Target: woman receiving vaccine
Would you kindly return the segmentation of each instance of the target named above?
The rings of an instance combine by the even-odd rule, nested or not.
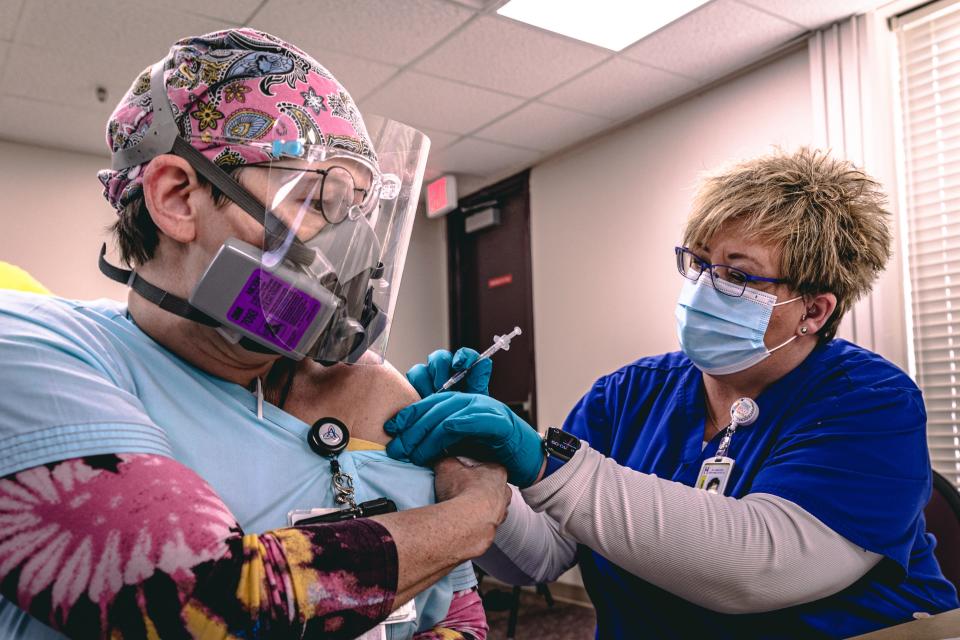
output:
[[[396,436],[387,451],[396,457],[427,465],[447,452],[480,447],[507,467],[511,482],[521,489],[481,566],[511,582],[547,582],[578,562],[598,616],[598,638],[723,638],[846,637],[910,620],[915,611],[934,613],[958,607],[957,594],[937,565],[922,513],[932,489],[923,400],[913,380],[877,354],[835,337],[840,321],[856,300],[868,292],[890,256],[889,216],[879,184],[849,163],[809,149],[761,157],[721,171],[703,181],[675,257],[682,285],[675,313],[681,351],[641,359],[599,379],[572,410],[561,430],[552,428],[544,439],[497,400],[474,393],[431,393],[451,362],[448,354],[436,355],[407,374],[424,399],[400,412],[385,428]]]

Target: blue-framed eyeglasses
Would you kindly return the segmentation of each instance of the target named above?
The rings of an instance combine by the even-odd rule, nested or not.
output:
[[[747,285],[752,282],[763,282],[777,284],[784,284],[789,281],[785,279],[754,276],[743,271],[727,265],[709,263],[690,251],[686,248],[677,246],[675,250],[678,271],[683,277],[696,282],[705,271],[709,271],[712,283],[718,292],[733,297],[741,297]]]

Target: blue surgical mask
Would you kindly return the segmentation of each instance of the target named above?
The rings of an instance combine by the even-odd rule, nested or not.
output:
[[[678,336],[682,350],[703,373],[721,375],[739,372],[757,364],[779,349],[795,339],[796,335],[772,349],[767,349],[763,339],[774,307],[802,299],[798,297],[777,304],[777,296],[747,287],[740,298],[724,295],[714,289],[711,279],[707,274],[695,282],[688,280],[684,283],[675,312]]]

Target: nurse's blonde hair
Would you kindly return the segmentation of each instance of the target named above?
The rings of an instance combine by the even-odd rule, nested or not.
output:
[[[886,197],[878,183],[850,162],[833,158],[823,151],[802,148],[791,154],[780,151],[725,168],[704,178],[695,198],[692,211],[684,232],[684,244],[690,247],[705,246],[726,223],[737,222],[745,236],[767,243],[780,251],[779,273],[754,275],[785,278],[792,289],[805,296],[830,292],[837,297],[837,308],[817,334],[825,342],[833,337],[843,316],[861,296],[869,291],[891,255],[890,213],[885,209]]]

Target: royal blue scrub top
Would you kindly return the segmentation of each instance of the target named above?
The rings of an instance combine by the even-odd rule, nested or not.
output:
[[[923,510],[931,494],[931,472],[925,432],[926,416],[920,391],[905,373],[881,357],[846,341],[836,339],[816,348],[806,360],[756,398],[761,413],[754,424],[736,429],[728,455],[737,460],[725,495],[739,498],[752,493],[774,494],[795,503],[853,543],[885,557],[860,581],[836,594],[814,602],[767,613],[731,615],[712,612],[673,595],[633,575],[582,545],[578,553],[584,582],[598,613],[598,638],[842,638],[910,620],[916,611],[935,613],[959,607],[955,588],[943,577],[932,552],[936,542],[925,530]],[[705,410],[702,374],[682,352],[642,359],[598,380],[568,416],[564,428],[626,467],[692,486],[704,459],[716,453],[720,433],[702,450]]]

